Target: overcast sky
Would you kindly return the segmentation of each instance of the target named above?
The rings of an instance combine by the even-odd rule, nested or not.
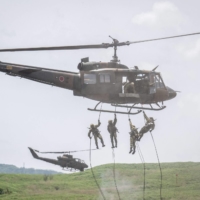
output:
[[[200,5],[198,0],[185,1],[179,0],[168,1],[142,0],[138,1],[134,0],[113,1],[103,0],[99,1],[85,0],[56,0],[17,0],[0,0],[0,48],[4,48],[92,44],[98,44],[111,42],[109,35],[121,41],[133,41],[191,33],[200,31],[199,21],[200,17],[199,9]],[[55,166],[44,162],[33,159],[27,147],[31,147],[43,151],[63,151],[89,149],[88,128],[91,123],[97,123],[99,113],[89,112],[86,108],[95,106],[96,102],[91,100],[79,97],[74,97],[72,91],[54,87],[14,77],[7,76],[1,72],[0,77],[0,163],[13,164],[19,167],[23,166],[46,169],[60,170],[59,166]],[[161,162],[183,162],[187,161],[200,162],[200,145],[199,147],[200,135],[199,127],[200,119],[200,92],[199,88],[200,82],[199,78],[200,68],[200,35],[138,44],[122,47],[118,51],[118,55],[121,62],[130,68],[136,65],[141,69],[150,70],[159,65],[158,71],[162,74],[165,84],[175,90],[181,91],[176,98],[164,103],[167,109],[159,112],[147,111],[147,115],[156,118],[156,127],[153,133]],[[103,61],[108,62],[112,59],[113,49],[40,52],[26,52],[0,53],[1,62],[7,62],[78,72],[77,66],[81,58],[89,56],[91,61]],[[115,150],[117,163],[141,163],[137,152],[134,156],[129,154],[129,130],[128,117],[124,115],[117,115],[118,119],[117,126],[119,130],[118,138],[119,148]],[[92,152],[92,162],[94,166],[112,162],[112,154],[109,134],[107,130],[108,120],[113,119],[114,115],[102,113],[100,130],[106,144],[106,148]],[[146,162],[158,162],[150,134],[146,134],[139,144]],[[144,125],[143,115],[139,114],[131,117],[133,123],[140,128]],[[74,156],[82,159],[89,164],[89,152],[73,154]],[[52,158],[58,155],[46,155]],[[102,108],[110,108],[107,104]]]

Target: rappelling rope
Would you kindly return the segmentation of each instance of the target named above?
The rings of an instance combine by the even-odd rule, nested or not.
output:
[[[115,157],[114,148],[112,149],[113,151],[112,150],[113,162],[113,173],[115,186],[118,196],[119,200],[121,200],[120,196],[117,185],[116,181],[115,170]]]
[[[115,170],[115,156],[114,147],[112,150],[113,164],[113,174],[115,186],[118,196],[119,200],[121,200],[117,185],[116,181]],[[115,107],[115,115],[116,113],[116,105]]]
[[[91,162],[91,138],[90,141],[90,166],[93,177],[100,192],[104,200],[106,200],[106,199],[98,183],[94,174]]]
[[[150,131],[151,135],[154,145],[156,153],[159,166],[160,170],[161,183],[160,184],[160,199],[162,200],[162,169],[160,163],[158,154],[154,139],[152,134]]]
[[[101,103],[101,108],[99,114],[99,116],[98,120],[100,120],[102,107],[103,103]]]
[[[146,178],[146,172],[145,161],[141,151],[138,143],[136,141],[136,145],[138,152],[138,153],[140,157],[141,161],[143,165],[144,172],[144,176],[143,191],[143,200],[145,200],[145,187],[146,183],[145,185],[146,181],[145,182]],[[130,116],[128,111],[128,107],[127,110],[128,116],[128,120],[130,120]]]
[[[104,200],[106,200],[105,196],[104,196],[103,192],[100,187],[98,183],[94,174],[91,162],[91,137],[90,140],[90,153],[89,151],[90,155],[89,153],[90,162],[90,166],[93,177],[98,188]],[[99,118],[98,120],[100,121],[101,111],[100,109]],[[102,106],[103,102],[101,105],[101,110],[102,108]]]
[[[138,153],[142,162],[144,170],[144,176],[143,191],[143,200],[145,200],[145,192],[146,180],[145,178],[146,176],[145,177],[146,173],[145,161],[140,148],[139,144],[136,142],[136,146],[138,151]]]

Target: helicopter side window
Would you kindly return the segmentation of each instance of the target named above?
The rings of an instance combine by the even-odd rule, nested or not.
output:
[[[110,83],[110,75],[108,74],[100,74],[100,83]]]
[[[96,84],[96,75],[94,74],[84,74],[84,84]]]

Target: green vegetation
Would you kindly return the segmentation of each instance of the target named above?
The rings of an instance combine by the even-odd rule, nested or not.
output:
[[[39,170],[31,168],[19,168],[13,165],[4,164],[0,164],[0,174],[5,174],[3,173],[8,174],[57,174],[58,172],[51,170]]]
[[[88,171],[69,174],[57,174],[45,181],[44,179],[44,175],[6,174],[0,174],[0,188],[4,191],[10,191],[11,193],[0,194],[0,199],[39,200],[98,200],[102,199],[94,180],[91,171],[87,170]],[[200,163],[195,163],[189,162],[187,163],[161,163],[163,174],[163,188],[162,192],[163,200],[171,199],[172,200],[200,200]],[[138,200],[142,199],[143,193],[143,165],[139,164],[116,164],[116,180],[121,197],[124,200]],[[97,180],[103,191],[106,199],[118,200],[113,179],[113,164],[108,164],[93,168]],[[160,189],[160,172],[157,164],[146,164],[146,192],[145,199],[150,200],[159,199]]]

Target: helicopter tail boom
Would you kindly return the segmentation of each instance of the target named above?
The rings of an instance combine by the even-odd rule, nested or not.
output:
[[[64,167],[66,166],[61,164],[63,163],[59,163],[57,160],[48,158],[39,157],[32,148],[28,147],[32,155],[35,159],[43,160],[43,161],[57,165]]]
[[[16,76],[30,80],[46,84],[63,88],[71,90],[76,90],[78,89],[79,81],[79,74],[74,72],[64,71],[45,68],[33,67],[34,66],[21,65],[9,63],[0,62],[0,72],[3,72],[11,76]]]

